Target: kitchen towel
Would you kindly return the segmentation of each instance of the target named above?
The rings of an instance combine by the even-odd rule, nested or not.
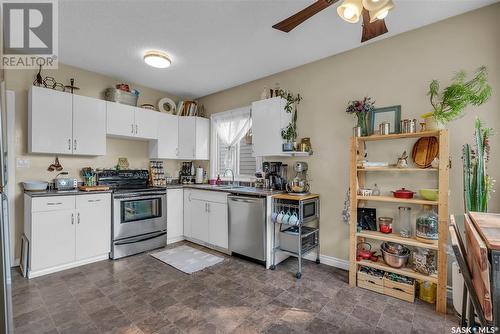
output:
[[[194,248],[184,245],[182,245],[171,249],[167,249],[150,255],[161,261],[174,267],[177,269],[189,274],[202,270],[205,268],[212,266],[223,261],[223,258],[216,256]]]

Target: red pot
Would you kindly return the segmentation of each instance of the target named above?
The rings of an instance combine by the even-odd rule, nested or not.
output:
[[[357,255],[357,257],[359,257],[366,260],[370,259],[376,253],[375,251],[371,251],[371,245],[365,242],[358,244]],[[365,248],[364,245],[368,246],[368,248]]]
[[[404,188],[398,190],[394,191],[393,192],[393,196],[396,198],[409,199],[413,198],[414,192],[406,189]]]

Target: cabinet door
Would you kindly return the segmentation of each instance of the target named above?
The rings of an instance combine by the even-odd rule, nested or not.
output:
[[[282,99],[278,97],[259,101],[252,103],[252,131],[253,135],[252,139],[253,143],[253,152],[254,156],[271,156],[282,155],[282,145],[283,141],[281,137],[281,129],[285,126],[282,126],[285,121],[285,115],[282,119],[282,113],[284,113]]]
[[[158,121],[157,117],[159,113],[155,111],[139,108],[135,108],[135,137],[142,139],[158,139]]]
[[[107,126],[107,135],[126,137],[135,137],[134,112],[135,107],[127,105],[106,101],[106,112],[107,118],[106,122]]]
[[[74,261],[75,257],[75,214],[74,209],[68,210],[37,212],[32,212],[32,236],[30,241],[31,253],[31,270],[34,271],[66,264]]]
[[[87,97],[78,95],[73,95],[73,154],[80,155],[90,155],[97,156],[106,154],[106,102],[102,100]]]
[[[178,117],[179,123],[179,137],[178,149],[179,147],[178,158],[181,159],[194,159],[195,155],[195,141],[196,121],[196,117],[188,116]]]
[[[50,89],[38,87],[31,87],[29,92],[28,105],[29,114],[28,117],[28,152],[33,153],[72,154],[72,94],[61,92]]]
[[[178,126],[178,116],[168,114],[160,113],[159,112],[157,116],[158,120],[158,140],[154,141],[150,141],[150,158],[157,159],[177,159],[178,149],[178,133],[179,135]]]
[[[184,192],[184,202],[183,223],[184,221],[183,228],[183,233],[185,237],[190,238],[192,237],[191,221],[192,213],[191,214],[192,206],[191,197],[192,193],[190,189],[185,189]],[[168,220],[167,222],[167,239],[168,237]],[[167,210],[167,214],[168,216],[168,212]],[[167,199],[168,201],[168,196]]]
[[[209,160],[209,153],[210,131],[210,121],[206,118],[196,117],[195,138],[195,160]]]
[[[183,239],[183,212],[184,208],[183,199],[183,189],[167,189],[167,244],[179,241]]]
[[[209,242],[209,227],[207,207],[208,203],[204,201],[197,200],[191,199],[191,234],[192,238],[196,239],[203,242]]]
[[[82,260],[107,254],[110,252],[111,236],[111,202],[110,195],[106,194],[101,194],[97,195],[83,195],[77,196],[76,205],[76,240],[75,253],[76,260]]]
[[[227,204],[208,202],[209,229],[209,243],[216,246],[226,249],[228,249],[228,213]]]

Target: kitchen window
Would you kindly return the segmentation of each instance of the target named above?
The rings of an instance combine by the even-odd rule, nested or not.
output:
[[[216,178],[219,174],[221,179],[230,180],[232,175],[228,172],[225,176],[224,173],[228,168],[233,171],[236,180],[245,181],[249,180],[254,177],[258,165],[257,161],[258,159],[252,156],[250,107],[245,107],[232,110],[211,115],[212,131],[211,172],[211,178]]]

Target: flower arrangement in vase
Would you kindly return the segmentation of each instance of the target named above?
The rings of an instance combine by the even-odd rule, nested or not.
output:
[[[369,136],[368,129],[368,115],[375,109],[374,102],[371,97],[364,97],[362,100],[350,101],[345,111],[349,114],[354,114],[357,118],[357,127],[359,127],[361,131],[361,136]]]

